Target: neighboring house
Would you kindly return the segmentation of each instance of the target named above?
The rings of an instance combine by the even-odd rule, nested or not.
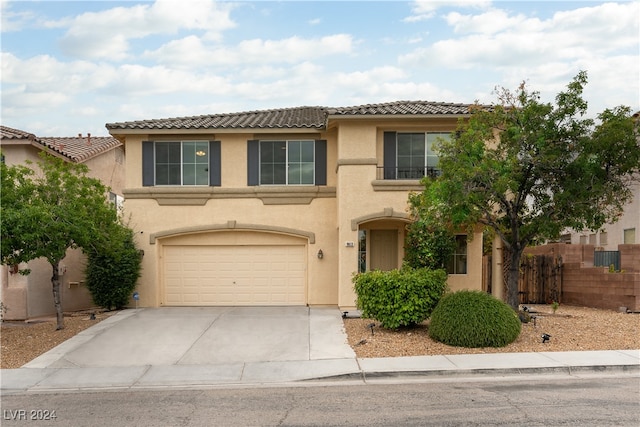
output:
[[[565,234],[562,235],[560,241],[565,243],[594,245],[597,250],[612,251],[617,251],[620,244],[640,244],[640,177],[637,177],[636,181],[630,185],[633,193],[633,198],[624,208],[624,212],[617,222],[610,224],[605,224],[599,231],[595,232],[587,230],[581,231],[568,230]],[[640,126],[640,111],[632,115],[637,127]]]
[[[39,160],[39,153],[43,151],[69,162],[85,164],[90,170],[89,175],[100,180],[111,189],[111,199],[117,204],[122,202],[122,189],[124,185],[124,147],[117,139],[110,137],[79,136],[75,137],[38,137],[34,134],[0,125],[0,150],[2,154],[2,161],[8,165],[25,164],[27,160],[33,162],[31,167],[35,167]],[[15,270],[4,265],[0,266],[0,296],[3,306],[7,308],[4,319],[9,320],[21,320],[55,314],[51,281],[52,272],[50,264],[45,259],[38,259],[19,266],[31,270],[30,274],[25,276],[18,274]],[[69,250],[62,262],[61,277],[61,297],[63,310],[67,311],[83,309],[93,306],[89,292],[83,284],[84,278],[85,257],[80,250]]]
[[[593,232],[588,230],[580,232],[566,233],[561,237],[561,241],[574,244],[583,244],[594,245],[598,250],[611,251],[617,251],[620,244],[640,244],[640,184],[635,183],[632,187],[634,196],[632,200],[624,207],[624,213],[616,223],[610,224],[605,224],[599,232]]]
[[[470,117],[469,105],[423,102],[395,102],[344,108],[305,107],[176,118],[110,123],[105,127],[126,146],[125,214],[130,216],[143,256],[142,275],[137,288],[140,306],[287,305],[328,305],[350,310],[356,304],[352,278],[357,271],[394,269],[402,266],[406,225],[411,221],[407,212],[408,193],[421,191],[420,177],[438,174],[438,158],[431,145],[439,137],[448,137],[460,118]],[[482,234],[477,232],[471,241],[461,235],[448,282],[451,289],[482,289]]]

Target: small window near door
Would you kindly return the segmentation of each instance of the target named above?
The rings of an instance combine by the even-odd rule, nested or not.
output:
[[[456,246],[454,252],[451,257],[448,263],[447,268],[447,274],[467,274],[467,235],[456,235]]]
[[[360,230],[358,233],[358,272],[363,273],[367,271],[367,263],[366,240],[366,230]]]

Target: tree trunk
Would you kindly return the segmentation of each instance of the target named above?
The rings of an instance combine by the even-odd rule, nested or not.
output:
[[[52,281],[53,296],[56,313],[57,325],[56,330],[64,329],[64,323],[63,312],[61,302],[61,293],[59,271],[59,266],[60,262],[59,260],[54,263],[51,263],[53,270],[51,281]]]
[[[510,252],[510,262],[507,280],[507,304],[513,308],[517,313],[519,310],[519,285],[520,260],[523,250],[514,250]]]

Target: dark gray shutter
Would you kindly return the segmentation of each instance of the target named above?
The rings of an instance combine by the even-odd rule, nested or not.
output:
[[[327,140],[315,140],[315,185],[327,185]]]
[[[396,179],[396,132],[384,132],[384,136],[383,138],[384,144],[383,151],[384,159],[383,163],[384,167],[384,179]]]
[[[154,186],[155,182],[155,176],[154,153],[154,141],[142,141],[142,186]]]
[[[209,141],[209,186],[221,186],[221,141]]]
[[[247,151],[247,186],[255,186],[259,185],[259,140],[249,140],[247,143],[248,150]]]

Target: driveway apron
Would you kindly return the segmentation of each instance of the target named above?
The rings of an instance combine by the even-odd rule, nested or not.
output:
[[[247,362],[296,361],[350,357],[356,357],[348,344],[341,324],[340,311],[336,308],[314,308],[295,306],[291,307],[174,307],[137,309],[132,315],[128,310],[100,323],[77,336],[77,346],[71,346],[63,355],[48,366],[52,368],[77,367],[100,367],[174,365],[204,365]]]

